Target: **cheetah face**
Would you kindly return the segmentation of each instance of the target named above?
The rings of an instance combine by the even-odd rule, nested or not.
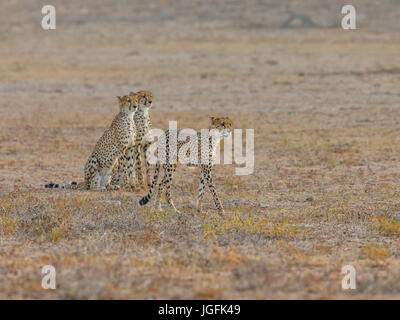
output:
[[[122,111],[124,110],[130,112],[135,112],[137,109],[139,104],[136,96],[128,96],[127,95],[120,97],[119,95],[118,98],[120,106],[120,110]]]
[[[225,138],[229,137],[232,131],[232,121],[227,117],[221,117],[217,118],[211,117],[211,129],[217,129],[222,137]]]
[[[151,108],[152,104],[152,94],[150,91],[146,91],[142,90],[143,91],[138,91],[137,93],[131,92],[130,95],[136,95],[138,99],[139,105],[142,108]]]

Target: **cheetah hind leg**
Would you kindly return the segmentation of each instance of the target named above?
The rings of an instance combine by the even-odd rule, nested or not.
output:
[[[98,170],[99,165],[97,160],[95,157],[91,156],[88,160],[86,164],[84,169],[85,179],[85,183],[88,189],[93,190],[97,190],[100,186],[100,176]]]
[[[120,190],[120,186],[119,185],[115,185],[110,184],[106,187],[106,191],[107,190],[111,191]]]
[[[90,182],[89,187],[90,190],[99,190],[100,188],[100,179],[101,181],[100,173],[97,171],[96,171],[93,176]]]
[[[99,174],[100,176],[100,187],[99,189],[103,191],[106,190],[112,190],[109,188],[113,188],[110,184],[112,176],[113,169],[114,165],[110,166],[111,167],[101,169]]]
[[[165,164],[163,166],[164,175],[163,179],[159,182],[157,193],[155,198],[154,209],[159,211],[160,212],[162,211],[161,202],[161,198],[163,194],[164,190],[165,187],[168,182],[168,176],[167,174],[168,166],[169,165]]]
[[[209,188],[212,194],[214,201],[215,204],[218,210],[219,215],[223,218],[224,210],[222,205],[217,194],[213,181],[211,174],[211,168],[208,168],[206,172],[205,173],[206,179],[208,183]]]
[[[201,203],[204,192],[205,187],[204,178],[204,172],[202,167],[201,169],[201,174],[199,187],[198,191],[197,208],[198,213],[202,213],[202,205]]]
[[[161,212],[162,210],[161,201],[161,197],[163,192],[164,186],[166,180],[166,176],[164,174],[164,178],[161,181],[158,186],[157,193],[155,197],[154,208],[157,211]]]

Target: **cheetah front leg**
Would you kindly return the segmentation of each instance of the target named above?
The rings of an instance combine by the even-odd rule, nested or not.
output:
[[[135,189],[134,182],[134,176],[133,169],[134,165],[133,160],[134,160],[133,153],[133,147],[129,148],[128,148],[125,154],[125,159],[123,169],[124,173],[123,171],[124,180],[123,178],[124,184],[127,188]]]
[[[224,211],[223,207],[218,197],[213,181],[211,174],[211,166],[207,166],[206,165],[204,174],[206,179],[208,183],[208,186],[213,196],[214,202],[218,210],[220,216],[223,217]]]
[[[112,180],[111,185],[121,186],[128,186],[129,188],[133,188],[133,186],[134,176],[132,166],[133,168],[131,152],[127,150],[125,154],[119,157],[118,163],[114,166],[113,172],[112,176],[113,176]]]
[[[121,181],[122,177],[122,166],[124,162],[124,156],[121,156],[118,160],[117,164],[114,166],[113,171],[113,176],[111,184],[114,185],[119,185]]]
[[[114,164],[114,165],[111,171],[112,172],[109,184],[106,187],[107,190],[118,190],[120,189],[119,182],[120,184],[121,175],[121,171],[120,167],[123,160],[121,160],[121,156]]]
[[[134,155],[136,172],[137,181],[140,186],[144,186],[144,182],[142,170],[142,161],[141,157],[142,149],[142,145],[139,141],[139,143],[137,143],[135,147],[135,151]]]

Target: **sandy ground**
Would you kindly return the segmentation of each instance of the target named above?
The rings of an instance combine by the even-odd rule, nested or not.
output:
[[[0,4],[0,231],[0,298],[76,299],[128,298],[132,299],[177,298],[270,299],[293,298],[400,298],[400,201],[400,124],[400,66],[399,1],[356,1],[358,30],[346,31],[339,29],[341,1],[159,1],[148,3],[86,1],[84,5],[74,1],[52,1],[57,10],[57,30],[41,30],[41,5],[19,1],[7,1]],[[119,109],[115,96],[141,89],[153,91],[154,101],[151,116],[154,128],[166,128],[169,120],[178,120],[178,126],[199,129],[208,126],[208,116],[231,116],[235,128],[255,130],[255,172],[247,176],[235,176],[235,165],[215,166],[214,179],[226,210],[225,219],[219,219],[209,194],[205,196],[204,215],[196,214],[195,205],[199,172],[179,167],[173,193],[177,207],[184,213],[181,218],[167,208],[161,214],[152,210],[150,206],[139,209],[134,204],[146,190],[113,192],[43,190],[41,183],[82,181],[84,164],[94,145]],[[43,290],[41,269],[47,263],[57,269],[57,290]],[[356,268],[357,289],[342,291],[342,267],[348,263]],[[293,24],[286,24],[291,11],[299,17]],[[304,16],[310,18],[314,25],[304,25]]]

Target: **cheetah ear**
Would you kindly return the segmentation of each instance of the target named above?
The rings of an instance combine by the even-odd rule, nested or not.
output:
[[[212,120],[210,121],[214,121],[215,119],[215,117],[211,116],[208,117]]]
[[[121,96],[117,96],[118,99],[121,103],[122,101],[122,97]]]
[[[136,94],[136,93],[132,91],[128,94],[131,96],[137,95]]]

